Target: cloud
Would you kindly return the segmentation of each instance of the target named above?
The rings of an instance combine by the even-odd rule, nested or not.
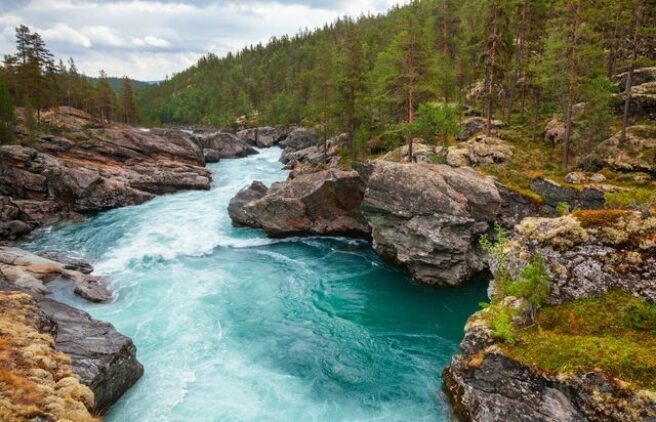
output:
[[[133,38],[133,43],[137,46],[142,46],[163,47],[161,48],[170,46],[170,44],[167,40],[149,35],[143,38]]]
[[[75,46],[79,46],[87,48],[91,46],[92,44],[90,39],[80,32],[63,23],[59,23],[52,27],[38,31],[43,37],[45,41],[68,43]]]
[[[340,16],[383,11],[399,0],[365,0],[361,1],[335,0],[145,0],[0,0],[6,12],[0,14],[0,55],[14,52],[14,27],[22,22],[42,34],[49,47],[58,58],[72,56],[81,70],[94,75],[101,69],[118,76],[128,73],[131,77],[147,80],[161,80],[166,75],[181,71],[193,63],[204,53],[211,52],[221,56],[249,45],[268,41],[271,37],[295,33],[304,28],[316,28]]]

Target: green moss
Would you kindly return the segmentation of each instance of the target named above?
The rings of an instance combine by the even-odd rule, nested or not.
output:
[[[535,326],[525,330],[515,328],[512,334],[513,342],[507,342],[501,345],[503,351],[516,360],[549,373],[580,373],[593,370],[602,371],[640,388],[656,389],[656,307],[627,293],[619,292],[611,292],[599,298],[579,300],[562,305],[545,308],[538,313]]]
[[[644,207],[648,208],[656,205],[656,189],[652,186],[643,187],[639,186],[633,186],[635,187],[622,189],[617,192],[605,192],[605,203],[607,208],[629,208]]]

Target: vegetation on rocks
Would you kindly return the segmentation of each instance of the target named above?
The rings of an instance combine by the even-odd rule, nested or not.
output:
[[[46,420],[90,422],[99,420],[89,412],[94,403],[94,396],[89,388],[81,384],[78,377],[72,370],[69,357],[55,349],[53,336],[45,329],[51,324],[40,312],[29,295],[15,292],[0,292],[0,419],[8,421],[23,421]]]

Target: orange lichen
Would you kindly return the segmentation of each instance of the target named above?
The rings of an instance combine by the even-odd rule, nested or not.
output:
[[[93,394],[89,388],[81,384],[76,374],[72,371],[69,358],[55,349],[53,336],[40,330],[44,320],[31,297],[27,294],[14,292],[0,292],[0,420],[23,421],[33,420],[90,422],[99,420],[90,413],[94,400]]]
[[[611,209],[612,210],[583,210],[574,212],[573,215],[581,224],[584,228],[604,226],[613,225],[617,223],[620,218],[629,216],[634,213],[632,211]]]

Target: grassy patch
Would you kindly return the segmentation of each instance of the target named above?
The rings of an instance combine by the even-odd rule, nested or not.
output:
[[[502,344],[503,351],[516,360],[550,373],[578,373],[595,370],[604,372],[640,388],[656,389],[656,307],[627,293],[619,292],[611,292],[599,298],[574,301],[563,305],[544,308],[538,313],[535,326],[525,330],[515,329],[511,334],[513,341]]]
[[[656,187],[652,186],[635,186],[623,189],[617,192],[605,192],[605,203],[607,208],[649,208],[656,205]]]

